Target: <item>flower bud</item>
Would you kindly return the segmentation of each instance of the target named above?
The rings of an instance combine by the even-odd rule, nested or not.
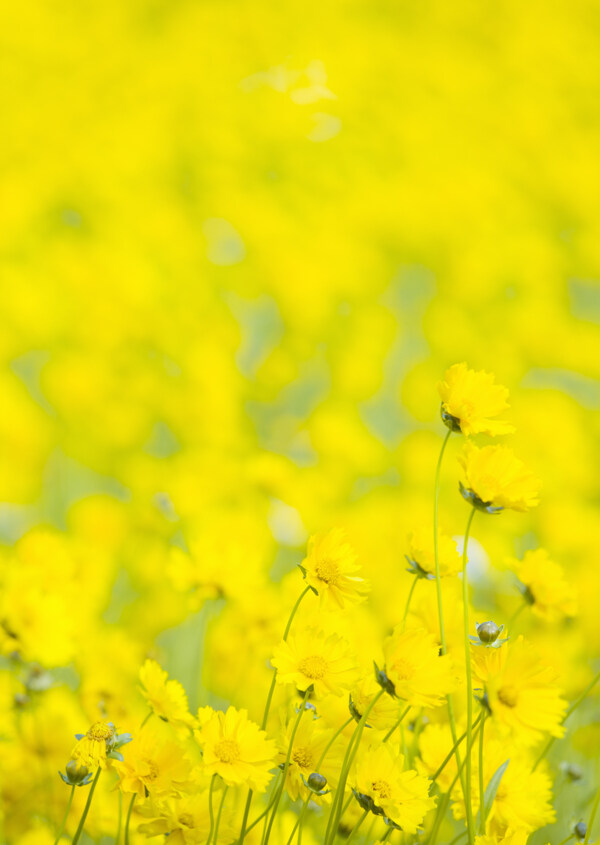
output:
[[[587,831],[587,825],[583,822],[578,822],[575,826],[574,824],[573,832],[579,841],[584,839],[586,835]]]
[[[317,793],[321,792],[327,784],[327,778],[319,773],[313,772],[309,776],[306,782],[308,787],[314,792]]]
[[[84,765],[79,761],[75,759],[71,759],[67,764],[66,769],[66,775],[59,772],[60,776],[65,783],[72,786],[85,786],[91,779],[91,774],[88,767]]]
[[[499,627],[492,621],[487,621],[487,622],[476,624],[476,628],[478,636],[481,642],[486,644],[490,644],[495,642],[503,631],[504,626]]]
[[[577,764],[571,763],[565,761],[560,764],[561,769],[565,775],[570,781],[575,782],[581,780],[583,776],[583,771]]]

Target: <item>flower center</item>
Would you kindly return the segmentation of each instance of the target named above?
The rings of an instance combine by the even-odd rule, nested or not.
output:
[[[99,742],[111,738],[114,734],[114,727],[105,722],[97,722],[92,725],[86,734],[89,739]]]
[[[194,828],[194,820],[192,815],[188,813],[183,813],[178,817],[178,821],[180,825],[190,828]]]
[[[317,577],[324,582],[335,586],[338,583],[340,575],[337,563],[327,558],[325,558],[317,561],[315,569]]]
[[[405,681],[410,679],[414,676],[415,668],[412,663],[404,658],[398,658],[392,665],[392,670],[397,680]]]
[[[147,770],[146,774],[143,775],[145,781],[153,782],[158,777],[159,771],[154,761],[147,759],[143,761],[145,763]]]
[[[390,797],[391,793],[391,788],[388,782],[384,780],[377,780],[372,783],[372,791],[376,793],[378,797],[385,800]]]
[[[311,768],[313,760],[313,755],[310,749],[305,747],[301,747],[294,750],[292,756],[292,760],[301,768]]]
[[[500,687],[498,694],[498,699],[506,706],[512,708],[516,706],[518,699],[518,691],[516,687],[512,685]]]
[[[233,740],[224,739],[217,743],[214,748],[214,752],[221,762],[230,763],[239,759],[240,751],[238,744]]]
[[[314,655],[302,659],[299,664],[300,672],[312,680],[319,680],[324,677],[328,669],[328,665],[325,659],[319,655]]]

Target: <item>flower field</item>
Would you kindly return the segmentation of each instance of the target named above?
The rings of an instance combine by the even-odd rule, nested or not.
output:
[[[600,842],[600,536],[598,468],[600,464],[600,31],[592,0],[553,3],[391,3],[386,0],[292,4],[222,0],[156,0],[75,4],[36,0],[2,7],[0,28],[3,111],[0,230],[0,845],[562,845]]]

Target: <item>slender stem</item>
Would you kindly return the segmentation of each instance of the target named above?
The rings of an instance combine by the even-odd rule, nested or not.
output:
[[[596,794],[591,813],[585,836],[583,845],[588,845],[594,822],[598,809],[600,805],[600,787]]]
[[[65,827],[72,804],[75,790],[75,785],[71,786],[71,790],[67,805],[64,816],[55,840],[54,845],[57,845],[64,831]]]
[[[452,841],[451,839],[450,845],[455,845],[464,837],[468,835],[468,831],[466,830],[458,834]]]
[[[294,740],[302,717],[305,711],[305,705],[312,688],[310,685],[306,690],[296,719],[292,731],[290,741],[288,747],[286,759],[283,770],[283,774],[280,787],[279,787],[267,828],[265,834],[264,841],[264,845],[268,843],[279,803],[284,790],[287,774],[290,764]]]
[[[600,672],[598,672],[592,680],[568,710],[561,723],[562,726],[572,714],[580,705],[600,679]],[[555,741],[557,737],[551,737],[548,741],[534,765],[532,771],[535,771],[538,766],[545,757]]]
[[[269,713],[276,684],[277,673],[277,669],[274,670],[267,698],[261,726],[264,731],[266,728]],[[291,611],[283,636],[283,641],[286,641],[290,631],[293,620],[302,601],[305,595],[312,589],[308,585],[300,595]],[[244,841],[246,833],[246,827],[253,795],[253,791],[249,789],[244,812],[242,826],[239,838],[236,845],[241,845]]]
[[[123,793],[119,790],[118,811],[118,819],[116,839],[116,845],[119,845],[121,832],[122,822],[122,797]]]
[[[130,820],[134,804],[135,803],[136,793],[133,793],[131,800],[129,804],[127,813],[126,818],[125,830],[124,835],[124,845],[129,845],[129,832]]]
[[[456,745],[452,747],[452,748],[442,763],[433,775],[431,779],[433,781],[438,780],[437,779],[455,753],[457,745],[460,745],[467,735],[467,730],[458,738]],[[478,725],[481,718],[481,714],[473,724],[473,730]]]
[[[435,575],[438,615],[440,634],[441,651],[442,655],[447,653],[446,637],[445,632],[439,559],[438,544],[438,509],[440,478],[443,456],[452,431],[448,429],[440,450],[435,473],[434,498],[434,511],[433,516]],[[455,751],[458,771],[462,771],[460,753],[458,748],[456,724],[451,694],[446,696],[450,728]],[[465,783],[461,774],[461,785],[464,796],[465,794]]]
[[[353,717],[350,717],[333,735],[325,747],[317,763],[315,770],[316,773],[320,773],[320,768],[329,750],[335,741],[345,728],[353,721]],[[304,801],[293,829],[287,841],[287,845],[291,845],[295,833],[298,827],[302,824],[304,815],[308,805],[312,797],[312,793],[309,792]]]
[[[485,835],[486,811],[484,800],[485,791],[484,782],[483,762],[484,758],[484,742],[485,712],[483,710],[482,717],[481,728],[479,734],[479,821],[479,832],[481,835]]]
[[[398,720],[390,730],[386,734],[382,741],[383,743],[387,742],[390,737],[391,737],[396,730],[401,724],[404,718],[407,714],[411,708],[411,705],[408,705],[406,709],[402,713]]]
[[[226,795],[229,787],[225,784],[222,794],[217,815],[214,834],[214,840],[215,845],[217,845],[218,841],[218,836],[221,817]]]
[[[410,588],[405,606],[404,613],[402,619],[402,625],[405,625],[409,610],[411,602],[416,586],[418,579],[417,575],[413,577],[413,582]]]
[[[246,829],[246,835],[265,817],[272,807],[275,801],[276,796],[277,792],[277,788],[275,788],[266,808],[263,811]],[[238,842],[235,843],[238,845]]]
[[[360,828],[367,816],[369,811],[365,810],[364,812],[357,822],[346,840],[346,845],[352,840]]]
[[[570,841],[575,835],[576,834],[572,833],[571,834],[559,843],[559,845],[566,845],[566,843]]]
[[[153,714],[153,710],[150,710],[146,715],[142,722],[141,722],[140,726],[138,730],[142,731],[141,730],[145,725],[151,717]]]
[[[383,688],[374,697],[369,704],[358,723],[353,736],[349,742],[343,762],[339,781],[335,796],[332,804],[325,841],[325,845],[330,845],[335,838],[335,833],[337,829],[343,810],[340,810],[343,800],[348,773],[361,739],[367,719],[374,706],[384,693]]]
[[[98,769],[89,791],[87,800],[76,832],[72,841],[72,845],[76,845],[80,838],[91,804],[94,792],[102,769],[99,766]]]
[[[469,515],[465,532],[462,556],[463,604],[464,633],[467,689],[467,734],[466,757],[465,799],[467,823],[469,834],[469,844],[473,845],[475,833],[471,797],[471,785],[472,763],[471,759],[472,737],[473,698],[471,660],[471,650],[469,636],[469,617],[467,563],[467,547],[472,522],[476,511],[473,506]]]
[[[394,831],[394,828],[390,826],[380,841],[382,843],[386,841]]]
[[[213,833],[214,827],[213,797],[214,786],[216,778],[216,774],[213,774],[210,781],[208,799],[209,821],[210,824],[209,831],[207,838],[207,845],[210,845]]]

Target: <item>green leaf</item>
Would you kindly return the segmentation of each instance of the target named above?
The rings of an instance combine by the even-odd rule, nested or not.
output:
[[[481,807],[478,814],[477,825],[481,831],[485,831],[485,823],[495,798],[503,776],[510,762],[510,757],[496,770],[489,782],[485,790],[483,801],[483,816],[482,825],[478,824],[481,812]]]

